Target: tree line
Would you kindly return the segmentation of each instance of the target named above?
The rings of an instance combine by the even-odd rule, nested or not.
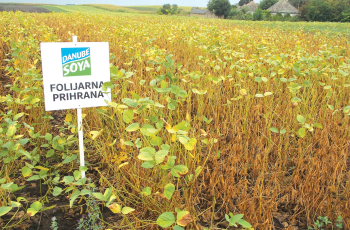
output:
[[[289,14],[283,15],[279,13],[272,15],[267,9],[279,1],[280,0],[262,0],[259,5],[259,7],[252,15],[243,7],[237,7],[247,4],[253,0],[240,0],[238,4],[232,5],[230,4],[229,0],[210,0],[207,6],[209,10],[218,16],[224,15],[227,19],[250,20],[267,20],[290,21],[319,21],[324,22],[328,21],[333,22],[350,22],[350,0],[288,0],[292,5],[299,10],[299,15],[292,18]]]

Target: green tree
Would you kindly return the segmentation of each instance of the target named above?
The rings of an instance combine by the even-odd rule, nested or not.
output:
[[[263,10],[263,13],[264,17],[263,15],[264,20],[269,21],[270,21],[272,17],[271,12],[267,10]]]
[[[229,1],[230,0],[210,0],[208,3],[207,8],[216,15],[219,16],[225,15],[226,18],[231,9],[231,5]]]
[[[284,21],[291,21],[292,19],[291,15],[288,13],[285,15],[284,16]]]
[[[173,4],[171,9],[171,13],[174,14],[178,14],[179,12],[179,10],[177,4]]]
[[[263,10],[266,10],[279,1],[277,0],[264,0],[260,3],[259,7]]]
[[[253,20],[255,21],[259,21],[263,20],[263,10],[260,8],[259,8],[255,10],[253,14]]]
[[[325,0],[310,0],[309,2],[302,7],[300,11],[300,15],[303,20],[310,21],[321,21],[325,22],[326,21],[332,21],[333,17],[332,13],[333,11],[332,5],[331,5],[329,1]]]
[[[163,7],[163,9],[170,11],[171,9],[171,5],[169,4],[164,4]]]
[[[249,3],[250,2],[254,0],[240,0],[238,4],[240,6],[242,6]]]
[[[165,4],[162,6],[163,7],[158,10],[158,14],[167,14],[171,13],[171,5],[169,4]]]
[[[283,21],[284,17],[283,16],[279,11],[277,14],[276,12],[276,15],[272,17],[272,20],[275,21]]]
[[[344,22],[350,22],[350,9],[349,9],[345,10],[345,11],[341,13],[341,20],[339,21]]]
[[[165,4],[158,10],[158,14],[178,14],[179,12],[178,6],[175,4],[172,5],[172,6],[169,4]]]
[[[289,0],[289,4],[290,3],[295,7],[298,9],[299,9],[310,0]]]
[[[343,15],[347,13],[345,12],[350,10],[350,0],[328,0],[330,3],[333,9],[332,12],[333,18],[332,16],[332,21],[342,21],[343,19]]]

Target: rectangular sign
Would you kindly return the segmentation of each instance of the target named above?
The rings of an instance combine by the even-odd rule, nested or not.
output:
[[[107,42],[81,42],[79,43],[41,43],[41,52],[45,102],[45,111],[69,109],[106,106],[105,100],[111,101],[110,90],[109,88],[106,95],[102,90],[103,83],[110,81],[109,46]]]

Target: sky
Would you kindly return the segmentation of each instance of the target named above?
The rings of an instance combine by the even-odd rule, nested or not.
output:
[[[0,3],[36,3],[55,4],[59,5],[72,4],[111,4],[121,6],[125,6],[148,5],[161,5],[169,3],[172,4],[176,4],[179,6],[189,6],[206,7],[209,0],[146,0],[148,1],[142,0],[126,0],[128,1],[122,0],[45,0],[47,1],[41,0],[0,0]],[[230,0],[231,5],[232,4],[236,4],[240,0]]]

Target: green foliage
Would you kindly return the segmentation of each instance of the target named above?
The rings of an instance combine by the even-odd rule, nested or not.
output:
[[[249,3],[250,2],[254,0],[240,0],[238,4],[240,6],[242,6]]]
[[[320,215],[314,223],[314,227],[316,228],[308,227],[309,230],[323,230],[327,228],[327,225],[332,224],[331,221],[329,221],[327,216],[323,217],[321,216]]]
[[[285,16],[284,14],[284,21],[291,21],[292,18],[290,14],[288,12]]]
[[[42,203],[39,201],[37,201],[33,203],[29,206],[31,207],[27,209],[27,215],[32,216],[33,216],[38,212],[40,211],[42,207]]]
[[[337,216],[339,217],[337,218],[335,226],[340,229],[344,228],[343,227],[343,220],[341,216]]]
[[[290,2],[295,8],[299,9],[310,0],[289,0],[289,4]]]
[[[326,22],[324,21],[344,22],[348,22],[350,14],[350,0],[309,0],[300,10],[300,16],[303,20],[310,21],[321,21]]]
[[[307,21],[321,21],[323,22],[328,21],[332,21],[333,16],[332,13],[333,8],[329,1],[325,0],[310,0],[306,5],[305,4],[301,10],[300,9],[301,18]]]
[[[169,4],[165,4],[158,10],[158,14],[162,14],[166,15],[171,14],[176,14],[180,13],[180,11],[177,5],[175,4],[172,5],[172,6]]]
[[[228,214],[230,215],[225,214],[225,220],[229,222],[229,226],[239,227],[237,225],[237,224],[241,225],[243,228],[247,229],[252,227],[251,224],[244,220],[243,217],[245,215],[241,214],[234,215],[231,213]]]
[[[266,10],[279,1],[277,0],[264,0],[260,2],[259,6],[262,10]]]
[[[272,17],[272,20],[275,21],[283,21],[284,19],[283,15],[279,12],[277,13],[276,14],[276,15]]]
[[[229,19],[236,20],[253,20],[253,15],[249,13],[244,13],[243,10],[235,9],[237,8],[232,8],[230,11],[230,12],[227,18]]]
[[[231,5],[229,1],[230,0],[209,0],[208,5],[207,3],[207,8],[216,15],[218,16],[222,16],[223,14],[226,18],[227,17],[231,9]]]
[[[343,12],[341,12],[341,20],[339,21],[344,22],[350,22],[350,9],[348,9]]]
[[[164,228],[168,227],[175,223],[175,217],[173,213],[169,212],[165,212],[163,213],[158,217],[156,222],[157,222],[158,225]]]
[[[263,10],[263,16],[264,20],[269,21],[270,21],[272,17],[271,12],[267,10]]]
[[[13,207],[7,206],[4,206],[0,207],[0,216],[2,216],[8,213],[12,208]]]
[[[259,21],[263,20],[263,10],[259,8],[258,9],[257,8],[253,14],[253,20],[255,21]]]
[[[56,217],[53,217],[51,220],[51,224],[50,228],[53,230],[58,230],[58,225]]]
[[[100,214],[100,210],[96,200],[94,196],[87,196],[86,204],[87,208],[87,211],[88,215],[82,215],[81,219],[79,221],[77,229],[81,229],[83,230],[87,229],[96,230],[101,230],[104,228],[103,227],[100,220],[99,221]]]
[[[332,7],[332,21],[337,22],[341,21],[342,22],[349,22],[350,10],[350,0],[328,0],[330,3]]]

